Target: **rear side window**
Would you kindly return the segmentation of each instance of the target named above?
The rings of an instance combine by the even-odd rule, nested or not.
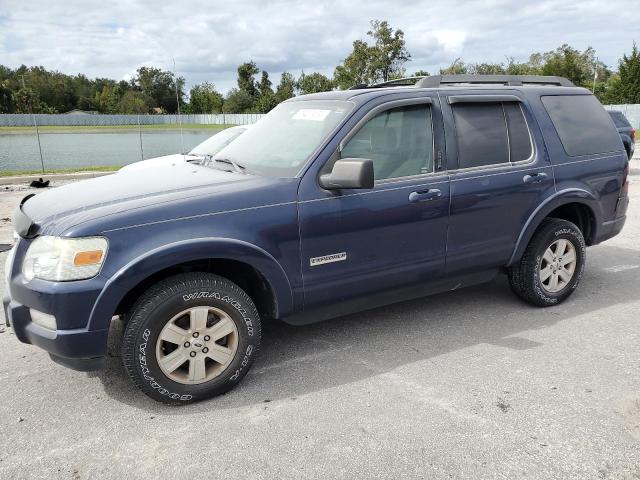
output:
[[[482,103],[457,103],[452,106],[457,135],[459,168],[466,168],[505,164],[526,160],[531,157],[532,151],[531,136],[519,102],[506,102]]]
[[[570,156],[576,156],[609,152],[622,150],[622,143],[619,134],[615,129],[610,117],[595,97],[591,95],[567,95],[565,96],[542,96],[542,101],[551,119],[566,152]]]

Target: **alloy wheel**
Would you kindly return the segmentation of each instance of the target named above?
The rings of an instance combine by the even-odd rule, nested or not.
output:
[[[227,313],[218,308],[206,306],[196,306],[180,312],[168,321],[161,331],[156,344],[156,356],[158,364],[163,373],[170,379],[181,384],[198,384],[206,382],[220,375],[232,361],[235,356],[238,345],[238,332],[235,323]]]

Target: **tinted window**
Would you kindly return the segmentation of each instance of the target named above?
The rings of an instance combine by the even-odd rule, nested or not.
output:
[[[631,125],[622,112],[616,111],[609,111],[609,114],[613,120],[617,128],[621,128],[630,127]]]
[[[503,104],[509,137],[510,155],[510,162],[516,162],[526,160],[530,158],[532,153],[532,146],[530,134],[520,103],[514,102]]]
[[[376,180],[418,175],[433,172],[433,142],[430,105],[413,105],[395,108],[382,112],[371,119],[350,139],[341,152],[341,158],[368,158],[373,160]]]
[[[453,112],[457,133],[459,168],[465,168],[503,164],[525,160],[531,156],[532,148],[528,127],[519,103],[514,102],[506,103],[461,103],[453,105]]]
[[[574,156],[623,150],[622,142],[609,116],[594,96],[590,95],[575,95],[571,96],[543,96],[542,101],[553,123],[567,154]]]

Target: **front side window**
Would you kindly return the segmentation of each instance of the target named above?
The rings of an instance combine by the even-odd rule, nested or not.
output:
[[[393,108],[378,114],[367,122],[349,141],[341,151],[341,158],[366,158],[373,160],[375,180],[380,180],[425,174],[433,171],[433,136],[430,105],[420,104]]]
[[[519,102],[505,102],[483,103],[460,103],[452,105],[457,137],[459,169],[495,165],[508,164],[526,160],[531,157],[532,151],[531,136]]]
[[[352,102],[342,101],[307,100],[303,101],[289,101],[280,104],[259,121],[216,154],[216,159],[232,161],[250,173],[276,177],[291,177],[296,175],[311,155],[349,114],[353,107]]]

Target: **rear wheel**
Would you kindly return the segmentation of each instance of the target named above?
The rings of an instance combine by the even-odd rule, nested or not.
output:
[[[122,345],[122,357],[125,368],[134,382],[143,392],[156,400],[166,403],[187,403],[204,399],[226,392],[240,382],[249,369],[258,350],[260,339],[260,320],[255,306],[246,293],[233,283],[221,277],[206,273],[190,273],[172,277],[164,280],[143,294],[131,310]]]
[[[534,235],[523,255],[522,259],[515,265],[509,269],[509,279],[511,287],[518,296],[531,304],[543,307],[560,303],[570,296],[579,284],[584,268],[586,256],[586,248],[583,236],[579,228],[569,221],[557,219],[547,219],[541,225]]]

